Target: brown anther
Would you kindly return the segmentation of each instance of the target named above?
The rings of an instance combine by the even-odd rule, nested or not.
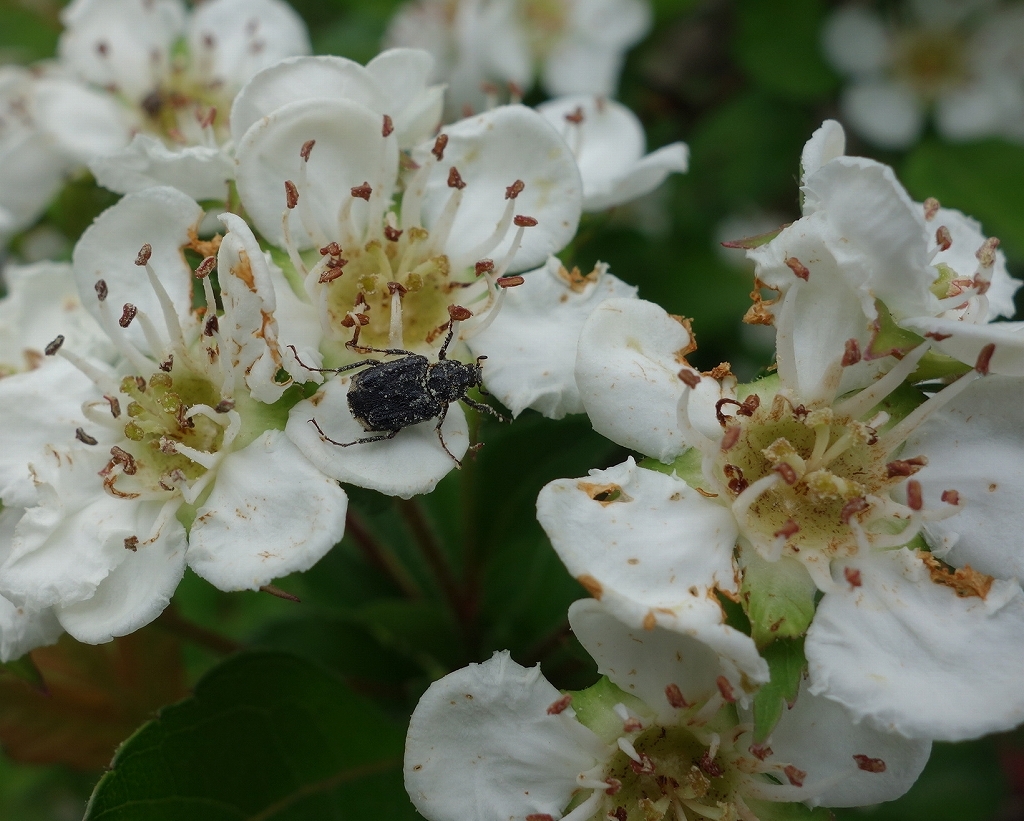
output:
[[[509,276],[499,277],[496,281],[497,287],[506,288],[515,287],[524,284],[525,280],[523,276],[517,275]]]
[[[361,198],[367,201],[370,199],[372,192],[372,188],[365,180],[362,185],[351,188],[351,195],[356,198]]]
[[[235,402],[230,399],[222,399],[214,408],[215,413],[225,413],[231,410],[235,407]]]
[[[634,773],[638,774],[653,774],[656,769],[654,762],[647,753],[639,753],[640,761],[630,759],[629,764]]]
[[[533,227],[537,225],[538,221],[532,217],[524,215],[518,215],[514,217],[513,222],[517,227]]]
[[[918,511],[922,509],[923,505],[922,489],[919,481],[915,480],[909,480],[906,487],[907,499],[907,505],[911,510]]]
[[[446,134],[442,133],[437,136],[431,152],[435,157],[437,161],[441,161],[443,159],[444,151],[450,140]]]
[[[390,225],[385,225],[383,231],[385,238],[392,242],[397,242],[401,236],[403,232],[395,227]]]
[[[886,465],[887,473],[888,478],[899,476],[910,476],[914,474],[928,463],[927,457],[922,455],[904,460],[894,460]]]
[[[493,260],[489,259],[484,259],[479,261],[475,265],[475,272],[478,277],[486,273],[493,272],[495,267]]]
[[[149,261],[152,255],[152,246],[148,243],[143,244],[138,253],[135,263],[136,266],[145,266]]]
[[[482,81],[479,86],[480,91],[486,96],[496,96],[499,92],[499,87],[491,81]]]
[[[205,336],[212,337],[219,329],[219,324],[217,316],[215,314],[211,314],[205,323],[203,332]]]
[[[332,241],[325,246],[318,249],[321,256],[338,256],[343,252],[337,242]]]
[[[195,277],[202,279],[210,275],[217,265],[217,258],[214,256],[206,256],[195,270]]]
[[[125,538],[124,541],[124,548],[132,552],[137,552],[139,541],[138,537],[133,535]]]
[[[216,119],[217,111],[217,107],[210,107],[202,116],[198,110],[196,114],[200,127],[203,129],[211,127]]]
[[[678,373],[678,377],[689,389],[695,389],[700,383],[701,379],[699,374],[694,371],[687,368],[683,368]]]
[[[388,292],[393,296],[397,293],[401,298],[409,291],[406,287],[397,282],[392,281],[387,283]]]
[[[939,200],[933,197],[929,197],[923,202],[924,210],[924,215],[926,220],[932,220],[941,207]]]
[[[781,476],[787,485],[792,486],[796,484],[799,478],[794,468],[786,462],[781,462],[772,469]]]
[[[853,589],[862,585],[862,576],[860,570],[852,567],[846,567],[844,570],[844,577]]]
[[[527,815],[525,821],[554,821],[554,817],[549,814],[545,813],[535,813]]]
[[[761,761],[763,761],[774,753],[769,746],[755,743],[749,746],[748,751],[756,758]]]
[[[571,124],[578,125],[584,121],[585,117],[584,111],[582,106],[577,106],[576,109],[564,116],[565,120]]]
[[[299,199],[299,194],[296,185],[290,180],[285,180],[284,184],[286,195],[286,205],[289,210],[293,209],[297,206]]]
[[[742,407],[741,403],[736,400],[729,398],[722,398],[716,402],[715,411],[716,409],[716,417],[719,423],[724,429],[728,424],[729,418],[725,416],[722,410],[725,405],[735,405],[738,407]]]
[[[308,162],[310,157],[311,152],[316,143],[316,139],[310,139],[304,143],[300,149],[300,156],[303,161]]]
[[[178,453],[175,442],[167,438],[162,438],[159,443],[160,452],[166,455],[174,455]]]
[[[76,429],[75,436],[77,440],[88,445],[94,445],[98,444],[98,440],[85,432],[84,429],[80,427]]]
[[[452,166],[449,171],[447,182],[448,187],[453,188],[457,190],[461,190],[466,187],[466,185],[456,167]]]
[[[100,302],[105,301],[108,295],[108,286],[104,279],[98,279],[94,286],[94,289]]]
[[[974,369],[983,376],[988,375],[991,359],[995,350],[995,343],[990,343],[983,347],[976,361]]]
[[[570,706],[572,699],[572,694],[565,694],[550,705],[549,705],[546,711],[547,715],[556,715],[561,713]]]
[[[337,263],[329,262],[326,270],[322,273],[318,279],[319,284],[327,284],[342,276],[344,272],[342,267],[348,260],[339,260]]]
[[[808,281],[810,272],[808,268],[804,265],[795,257],[790,257],[785,260],[785,264],[789,267],[795,276],[804,281]]]
[[[644,728],[642,723],[638,718],[630,717],[623,722],[623,732],[628,734],[641,732]]]
[[[786,765],[783,771],[791,785],[798,787],[802,787],[807,774],[806,772],[799,769],[793,765]]]
[[[735,465],[728,464],[723,467],[723,472],[729,480],[727,486],[731,491],[737,495],[741,493],[749,486],[749,482],[745,479],[742,469]]]
[[[774,538],[784,537],[788,539],[800,531],[799,525],[792,519],[788,519],[784,525],[773,533]]]
[[[680,709],[687,709],[690,705],[682,694],[681,690],[677,684],[671,683],[665,687],[665,694],[668,701],[673,708]]]
[[[872,758],[866,755],[860,754],[854,754],[853,757],[857,764],[858,768],[864,771],[872,773],[881,773],[886,771],[886,763],[881,758]]]
[[[137,375],[133,377],[137,387],[139,391],[145,393],[147,386],[147,381],[141,376]]]
[[[737,411],[737,415],[741,415],[747,417],[752,417],[760,405],[760,397],[756,394],[750,394],[740,405]]]
[[[724,700],[729,703],[735,703],[737,700],[732,686],[728,680],[723,676],[718,676],[716,680],[716,684]]]
[[[389,115],[383,114],[382,135],[385,139],[392,134],[394,130],[394,124],[392,119]]]
[[[106,395],[102,397],[108,402],[113,418],[119,418],[121,414],[120,402],[117,397]]]
[[[947,226],[943,225],[937,229],[935,237],[939,250],[944,251],[948,250],[952,244],[952,236]]]
[[[628,812],[624,806],[619,806],[608,813],[609,818],[613,818],[617,821],[628,821]]]
[[[525,184],[522,180],[518,179],[515,182],[506,188],[505,197],[506,200],[512,199],[516,199],[521,192],[525,189]]]
[[[112,464],[121,464],[125,475],[134,475],[137,471],[137,464],[134,458],[131,454],[119,447],[113,446],[110,451]]]
[[[607,785],[605,792],[608,795],[615,795],[621,790],[622,784],[620,780],[615,778],[609,778],[604,781]]]
[[[854,338],[846,340],[844,352],[841,362],[841,367],[848,367],[861,362],[862,356],[858,341]]]
[[[465,321],[473,316],[472,312],[462,306],[454,305],[449,305],[447,310],[451,320],[454,321]]]
[[[985,240],[985,241],[976,253],[976,257],[984,268],[989,268],[995,265],[996,259],[996,251],[1000,244],[1000,240],[996,237],[992,237]]]
[[[843,507],[840,514],[841,521],[845,524],[849,524],[852,519],[859,513],[867,510],[870,506],[867,500],[863,497],[856,497],[846,502]]]
[[[721,442],[720,449],[724,452],[730,450],[738,441],[742,433],[740,426],[729,426],[726,429]]]
[[[712,778],[716,778],[720,777],[724,774],[724,770],[710,755],[710,751],[706,750],[698,761],[699,768],[708,776]]]
[[[953,334],[945,334],[938,332],[926,332],[924,336],[927,338],[930,338],[936,341],[942,341],[951,337]]]
[[[46,356],[53,356],[60,350],[65,340],[64,335],[59,335],[45,347],[44,352]]]
[[[138,313],[138,308],[130,303],[126,303],[123,307],[122,316],[119,318],[118,323],[122,328],[127,328]]]
[[[943,491],[940,498],[945,503],[955,506],[960,505],[960,499],[958,491],[952,489],[948,489]]]

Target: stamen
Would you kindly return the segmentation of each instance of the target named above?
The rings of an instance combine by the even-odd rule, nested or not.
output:
[[[856,419],[868,412],[903,383],[915,370],[919,362],[931,347],[931,342],[926,341],[909,352],[883,376],[869,386],[853,396],[834,405],[833,410],[836,416],[847,416]]]
[[[186,348],[184,337],[175,308],[170,298],[149,262],[148,254],[143,264],[151,286],[158,299],[172,345],[183,350]],[[142,249],[151,248],[147,243]],[[154,356],[159,356],[158,352],[154,351]],[[143,254],[140,250],[140,260]],[[140,264],[137,258],[136,265]]]

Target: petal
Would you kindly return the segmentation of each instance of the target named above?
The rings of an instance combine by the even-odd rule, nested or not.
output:
[[[584,410],[574,376],[578,340],[586,318],[606,298],[635,298],[636,289],[607,273],[606,266],[598,265],[586,278],[570,274],[556,257],[550,257],[545,267],[526,274],[522,285],[508,289],[503,306],[495,319],[485,330],[468,340],[473,356],[485,355],[484,376],[487,389],[517,416],[526,408],[533,408],[549,418],[559,419],[568,413],[580,413]]]
[[[347,498],[340,486],[311,465],[282,431],[269,430],[242,450],[228,455],[220,465],[213,490],[197,516],[190,535],[188,564],[201,576],[222,590],[256,589],[288,573],[307,570],[338,542],[344,533]]]
[[[101,87],[112,87],[132,100],[141,100],[157,85],[170,60],[172,46],[184,29],[186,10],[181,0],[76,0],[62,11],[61,19],[65,27],[58,44],[58,54],[62,63],[84,79]]]
[[[595,45],[611,48],[624,49],[634,45],[645,37],[652,27],[653,15],[650,5],[642,0],[591,0],[585,3],[576,3],[570,6],[569,28],[572,33],[593,41]]]
[[[908,441],[904,450],[909,455],[925,454],[929,463],[913,477],[921,483],[926,506],[944,507],[939,499],[945,490],[956,490],[961,510],[951,517],[926,523],[926,532],[944,559],[957,567],[969,566],[983,573],[1001,578],[1024,577],[1024,551],[1014,536],[1024,528],[1024,511],[1020,505],[1024,494],[1024,476],[1020,467],[1024,460],[1024,444],[1020,438],[1024,426],[1024,409],[1020,400],[1024,393],[1024,380],[992,376],[979,380],[925,422]]]
[[[172,188],[158,187],[127,196],[101,214],[84,233],[76,245],[73,254],[74,273],[85,308],[99,320],[100,312],[95,287],[99,280],[105,280],[112,312],[116,317],[123,304],[130,303],[150,316],[158,328],[163,327],[161,306],[143,269],[135,264],[142,245],[148,243],[153,250],[149,262],[172,301],[180,325],[185,329],[195,323],[192,311],[192,270],[182,252],[203,215],[203,209],[188,196]],[[137,348],[158,357],[163,352],[152,352],[137,321],[123,331]]]
[[[693,338],[686,327],[654,303],[633,299],[609,299],[598,306],[587,320],[580,336],[575,371],[581,398],[595,430],[615,442],[666,462],[671,461],[687,447],[677,422],[677,407],[684,386],[677,376]]]
[[[834,68],[844,74],[861,76],[879,73],[889,65],[893,57],[890,35],[884,22],[876,13],[858,6],[844,6],[829,15],[822,32],[822,43],[825,55]]]
[[[1023,98],[1020,90],[1016,88],[1017,80],[1011,80],[1005,92],[999,82],[975,82],[960,88],[952,89],[940,95],[936,101],[935,112],[936,129],[948,141],[968,141],[999,135],[1007,115],[1007,108],[1012,112],[1014,107],[1005,97],[1015,98],[1018,110]]]
[[[802,151],[800,164],[801,170],[801,186],[805,183],[807,178],[828,162],[845,154],[846,137],[842,127],[838,121],[829,119],[825,121],[812,135],[805,145]],[[804,214],[808,214],[812,212],[805,207]]]
[[[880,731],[863,722],[856,723],[852,714],[837,702],[811,693],[803,682],[794,705],[784,712],[778,724],[765,744],[773,753],[770,761],[790,763],[807,774],[802,787],[786,787],[786,800],[807,802],[812,806],[841,807],[859,807],[893,800],[904,794],[914,783],[927,762],[931,749],[930,740],[909,740],[899,735]],[[884,772],[874,772],[859,768],[855,756],[862,756],[884,764]]]
[[[116,636],[126,635],[148,624],[164,611],[185,570],[186,530],[171,512],[163,523],[158,535],[139,545],[136,552],[128,556],[101,581],[90,598],[54,607],[55,614],[63,628],[79,641],[92,644],[106,643]]]
[[[919,334],[929,336],[940,351],[964,363],[972,366],[976,363],[983,348],[990,344],[996,345],[988,366],[991,373],[1009,376],[1024,376],[1024,322],[1001,322],[989,324],[979,324],[937,317],[919,317],[902,321],[901,325]]]
[[[363,105],[347,100],[306,99],[277,108],[249,129],[237,149],[237,185],[242,200],[257,229],[279,247],[285,246],[281,215],[286,212],[285,180],[300,183],[300,149],[310,140],[316,141],[306,166],[307,184],[299,187],[300,206],[287,212],[292,239],[299,248],[310,248],[322,243],[322,236],[335,236],[338,214],[343,204],[353,199],[351,189],[368,181],[376,196],[389,203],[397,176],[398,152],[395,140],[382,137],[382,117]],[[357,202],[352,218],[365,224],[370,203]],[[302,214],[307,214],[317,225],[307,227]]]
[[[73,80],[44,75],[34,86],[36,117],[41,126],[55,138],[60,149],[77,165],[85,165],[94,158],[120,150],[131,140],[131,128],[125,111],[113,95],[97,91]]]
[[[235,169],[233,161],[222,149],[204,146],[191,146],[169,149],[160,141],[148,135],[136,134],[129,145],[122,150],[93,159],[88,165],[100,185],[118,193],[134,193],[153,186],[172,186],[195,200],[225,200],[229,193],[229,183],[233,179]]]
[[[541,676],[539,665],[529,670],[513,662],[507,652],[499,652],[483,664],[472,664],[433,683],[422,697],[411,718],[405,753],[405,786],[417,810],[432,821],[489,821],[496,818],[521,821],[534,814],[560,818],[577,788],[576,776],[602,762],[603,746],[598,737],[576,720],[571,708],[550,716],[546,710],[563,695]]]
[[[546,120],[531,109],[516,105],[499,107],[478,116],[462,120],[443,130],[449,138],[442,162],[436,165],[427,183],[423,205],[425,226],[429,229],[434,225],[452,194],[447,183],[450,169],[456,166],[466,184],[463,197],[445,246],[445,253],[457,260],[481,245],[494,231],[506,208],[505,189],[518,179],[526,184],[515,203],[516,214],[533,217],[539,224],[525,229],[524,238],[511,266],[511,272],[529,270],[544,264],[548,256],[561,250],[575,234],[581,212],[582,184],[571,151]],[[494,247],[482,254],[499,261],[510,251],[515,234],[513,229]]]
[[[620,51],[601,46],[581,38],[566,38],[555,45],[544,61],[541,82],[550,95],[559,96],[573,94],[592,94],[611,96],[615,94],[624,59]]]
[[[678,712],[667,700],[666,688],[674,683],[688,702],[702,701],[719,692],[718,679],[724,676],[734,687],[734,693],[741,702],[747,698],[741,682],[752,690],[769,679],[767,664],[759,657],[750,638],[724,625],[717,625],[717,637],[711,625],[692,621],[687,630],[676,630],[667,624],[645,628],[636,624],[623,623],[604,602],[584,598],[570,605],[569,618],[574,634],[598,664],[598,670],[623,690],[638,697],[657,713],[660,723],[672,725],[678,721]],[[729,640],[735,650],[746,644],[747,670],[740,673],[728,657],[722,655],[725,633],[733,633]]]
[[[51,645],[57,641],[64,631],[51,610],[32,611],[15,605],[0,595],[0,663],[14,660],[39,647]]]
[[[1015,727],[1024,720],[1024,690],[1019,686],[1024,673],[1024,593],[1016,582],[995,581],[985,596],[960,596],[950,587],[933,580],[919,554],[904,548],[896,552],[873,554],[850,564],[860,571],[861,585],[841,584],[821,600],[806,639],[805,650],[809,664],[811,692],[835,700],[876,727],[912,738],[959,741]]]
[[[187,36],[191,53],[205,69],[204,80],[211,85],[219,86],[230,96],[260,70],[290,56],[310,53],[312,49],[305,23],[291,6],[279,0],[210,0],[197,6],[189,19]]]
[[[440,445],[436,422],[431,420],[401,428],[393,439],[343,447],[324,441],[311,422],[316,421],[327,436],[339,442],[349,443],[383,434],[366,430],[352,415],[346,399],[352,377],[346,374],[331,379],[312,397],[297,404],[289,414],[286,433],[306,458],[329,477],[403,498],[429,492],[456,464]],[[469,446],[468,429],[462,409],[452,402],[440,429],[445,443],[455,458],[462,459]]]
[[[905,149],[917,141],[924,126],[924,111],[922,103],[911,90],[903,86],[880,81],[853,85],[844,90],[840,102],[846,124],[868,141],[881,148],[897,150]]]
[[[0,232],[8,235],[31,225],[40,216],[65,182],[65,178],[76,164],[69,162],[54,138],[32,126],[21,129],[12,128],[0,141],[0,209],[7,217],[0,226]],[[8,101],[0,99],[0,104]]]
[[[428,52],[421,49],[395,48],[381,52],[366,65],[366,70],[376,79],[387,96],[386,111],[393,117],[400,148],[410,148],[433,135],[441,121],[444,98],[444,85],[427,85],[427,79],[434,75],[434,59]]]

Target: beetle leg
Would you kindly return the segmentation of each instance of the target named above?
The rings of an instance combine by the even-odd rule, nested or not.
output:
[[[449,406],[446,404],[440,414],[435,429],[441,444],[446,453],[452,458],[458,468],[461,469],[462,463],[459,459],[452,454],[444,440],[441,428],[446,416]]]
[[[354,363],[349,364],[338,368],[330,368],[326,369],[320,368],[315,368],[307,365],[300,359],[294,345],[288,345],[295,356],[296,361],[305,369],[309,371],[323,373],[339,373],[357,368],[369,364],[379,364],[378,360],[369,359]]]
[[[479,403],[465,396],[464,395],[460,400],[476,410],[486,412],[493,416],[502,422],[507,422],[507,420],[491,406],[485,403]]]
[[[380,441],[389,440],[395,437],[399,431],[395,430],[377,436],[361,438],[347,443],[343,443],[335,440],[327,436],[315,419],[309,419],[310,423],[316,428],[322,440],[341,447],[347,447],[352,445],[370,443]]]
[[[346,347],[361,353],[366,353],[375,352],[390,355],[416,355],[414,352],[402,349],[382,349],[369,346],[356,345],[351,341],[346,343]]]

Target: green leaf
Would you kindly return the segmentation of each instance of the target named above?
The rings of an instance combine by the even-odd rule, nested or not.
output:
[[[1017,260],[1024,259],[1024,215],[1019,206],[1019,181],[1024,178],[1024,147],[995,140],[950,145],[931,139],[919,144],[906,159],[900,175],[911,194],[919,200],[934,196],[945,206],[959,209],[981,221],[986,235],[1000,237],[1007,255]]]
[[[0,3],[0,62],[17,62],[26,63],[52,56],[55,51],[60,27],[56,20],[47,21],[39,14],[6,2]]]
[[[807,663],[803,649],[804,640],[800,639],[779,639],[760,652],[768,663],[771,677],[769,683],[763,686],[754,697],[754,738],[757,743],[763,742],[769,735],[781,717],[784,709],[795,701],[801,680]]]
[[[760,821],[829,821],[834,817],[828,808],[822,807],[810,808],[800,803],[788,803],[763,801],[746,797],[745,801]]]
[[[605,743],[614,744],[623,732],[623,718],[614,709],[618,704],[622,704],[637,715],[646,718],[654,715],[650,708],[638,698],[626,692],[613,683],[604,675],[597,682],[588,688],[571,692],[572,699],[571,705],[579,722],[597,734]]]
[[[770,0],[743,0],[737,4],[738,29],[734,41],[734,53],[737,60],[757,84],[774,93],[791,100],[812,101],[829,96],[838,85],[838,79],[824,61],[821,53],[820,36],[825,9],[822,0],[791,0],[781,3]]]
[[[745,563],[741,593],[751,625],[751,635],[758,647],[763,647],[779,639],[800,637],[805,633],[814,615],[816,586],[806,570],[797,560],[785,557],[775,562],[767,562],[751,549],[742,556]]]
[[[86,812],[85,821],[291,821],[417,819],[401,783],[405,727],[367,699],[352,692],[340,680],[315,665],[288,654],[267,652],[238,655],[213,670],[198,684],[194,696],[162,710],[158,718],[144,726],[119,749],[112,766],[97,785]]]

